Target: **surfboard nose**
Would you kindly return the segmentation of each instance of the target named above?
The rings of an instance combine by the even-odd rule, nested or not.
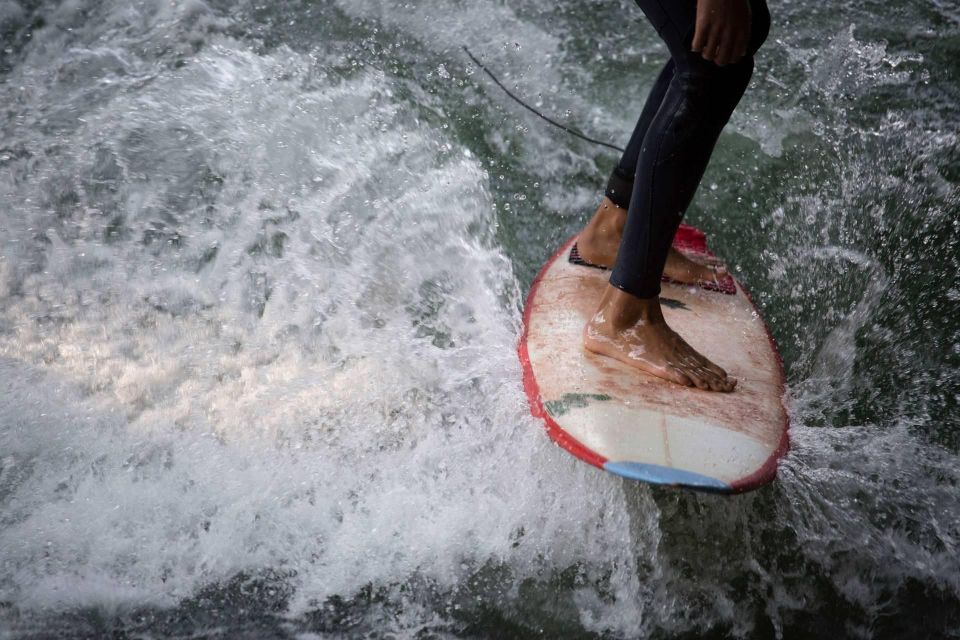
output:
[[[702,474],[654,464],[625,461],[606,461],[603,466],[606,471],[631,479],[657,484],[688,487],[706,491],[712,491],[728,493],[734,491],[730,485],[720,480]]]

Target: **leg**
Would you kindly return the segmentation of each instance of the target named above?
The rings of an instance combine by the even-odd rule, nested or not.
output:
[[[611,282],[615,286],[639,298],[650,298],[659,295],[661,277],[670,244],[705,170],[717,139],[747,85],[753,70],[753,58],[747,58],[735,64],[720,68],[708,62],[713,68],[680,71],[674,76],[663,102],[644,139],[639,158],[628,215]]]
[[[671,57],[660,72],[653,85],[627,145],[607,184],[604,197],[600,205],[578,239],[578,250],[582,258],[591,264],[609,267],[613,265],[621,242],[642,144],[649,128],[661,105],[675,74],[675,63]],[[680,252],[670,247],[663,271],[665,275],[678,282],[695,283],[705,281],[715,281],[727,272],[722,265],[701,264],[690,259]]]
[[[676,71],[676,65],[671,55],[656,79],[621,158],[608,180],[605,195],[617,208],[628,209],[639,155],[644,138],[657,111],[662,103],[668,87]],[[770,20],[769,13],[764,0],[750,0],[752,14],[751,39],[748,49],[750,58],[756,53],[768,35]],[[664,28],[674,28],[667,22],[672,18],[668,14],[676,8],[650,7],[649,1],[637,0],[639,5],[648,4],[647,15],[659,33],[666,39],[671,34],[663,35]],[[679,22],[691,19],[688,14],[676,18]]]
[[[634,180],[640,150],[648,129],[658,110],[674,75],[675,66],[671,57],[663,67],[653,85],[627,145],[618,164],[614,169],[608,181],[603,200],[591,220],[578,237],[578,249],[582,257],[591,264],[609,267],[613,265],[621,240]]]
[[[659,305],[660,282],[672,238],[708,164],[715,142],[746,87],[753,69],[752,54],[736,64],[720,67],[689,51],[696,12],[695,0],[675,0],[662,4],[656,0],[637,0],[667,44],[676,68],[662,101],[642,140],[627,218],[612,277],[595,316],[584,330],[584,347],[678,383],[718,391],[731,391],[737,382],[695,350],[665,324]],[[767,28],[757,23],[753,39],[762,41]],[[765,6],[762,12],[754,11],[755,19],[765,17]]]
[[[627,145],[618,164],[614,169],[608,182],[605,194],[618,208],[628,209],[629,202],[641,147],[650,125],[660,107],[675,72],[675,65],[672,57],[666,63],[656,79],[646,101]]]

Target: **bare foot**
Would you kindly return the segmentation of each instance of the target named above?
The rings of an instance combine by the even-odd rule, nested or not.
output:
[[[611,268],[615,261],[628,211],[615,205],[605,196],[593,217],[579,235],[577,241],[578,252],[583,259],[592,264]],[[668,253],[663,275],[677,282],[692,284],[703,282],[716,282],[727,273],[725,266],[717,261],[705,264],[693,260],[681,252],[671,247]]]
[[[577,247],[581,257],[589,263],[610,268],[615,261],[627,216],[627,211],[617,206],[605,196],[592,218],[578,236],[577,241]]]
[[[583,335],[584,347],[592,352],[613,358],[651,374],[685,386],[694,386],[705,390],[731,392],[738,381],[695,350],[667,325],[663,317],[658,298],[641,299],[608,284],[597,311],[585,327]]]
[[[663,274],[672,280],[678,282],[692,284],[703,282],[717,282],[727,274],[726,266],[719,262],[701,263],[693,260],[675,248],[671,247],[668,253]]]

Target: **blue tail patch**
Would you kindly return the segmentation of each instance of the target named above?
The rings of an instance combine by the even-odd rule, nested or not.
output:
[[[652,464],[624,461],[607,461],[604,465],[605,470],[614,474],[635,480],[656,484],[675,485],[708,491],[729,492],[733,489],[726,483],[711,477],[683,470]]]

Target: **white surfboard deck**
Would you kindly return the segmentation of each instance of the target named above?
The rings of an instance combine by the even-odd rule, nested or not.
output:
[[[662,283],[661,300],[665,319],[687,342],[739,380],[732,393],[720,393],[685,387],[642,372],[613,359],[588,352],[582,346],[582,329],[595,310],[611,272],[570,263],[568,257],[575,238],[571,238],[545,265],[531,287],[524,312],[525,329],[518,348],[532,414],[543,419],[550,437],[572,454],[611,473],[641,481],[723,493],[736,493],[760,487],[775,478],[777,462],[788,450],[788,417],[783,403],[784,375],[777,348],[756,308],[739,282],[733,295],[689,285]],[[700,232],[684,225],[683,232],[701,241],[684,247],[687,253],[707,252],[705,240]]]

